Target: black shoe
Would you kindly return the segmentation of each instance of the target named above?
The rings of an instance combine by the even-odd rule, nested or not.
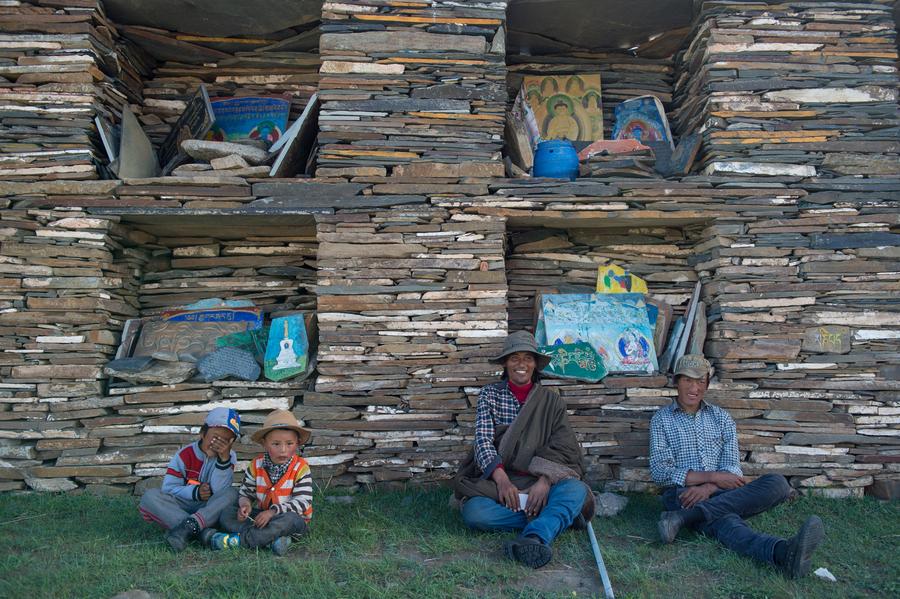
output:
[[[211,540],[213,536],[218,532],[215,528],[207,527],[202,530],[199,535],[198,539],[201,545],[205,547],[211,547]]]
[[[684,525],[684,521],[681,515],[680,511],[666,511],[662,513],[658,523],[658,530],[662,544],[669,544],[673,542],[682,526]]]
[[[788,578],[795,579],[807,575],[811,569],[811,555],[824,538],[824,524],[818,516],[810,516],[801,527],[797,534],[786,541],[788,545],[785,558],[782,563],[777,564],[778,569]]]
[[[551,547],[543,543],[539,538],[532,536],[526,536],[507,541],[503,545],[506,556],[523,564],[536,569],[546,565],[552,558],[552,551]]]
[[[189,541],[200,533],[199,525],[194,518],[187,518],[173,528],[169,530],[165,536],[166,541],[175,552],[179,552],[185,549]]]

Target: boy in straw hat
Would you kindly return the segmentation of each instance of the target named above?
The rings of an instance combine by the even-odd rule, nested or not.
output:
[[[785,476],[770,472],[750,482],[744,478],[740,465],[735,422],[725,410],[704,401],[711,371],[710,363],[701,355],[688,353],[677,362],[674,373],[677,396],[673,403],[658,410],[652,418],[650,436],[650,468],[653,479],[663,490],[664,511],[657,525],[662,543],[671,543],[682,527],[690,527],[717,540],[734,551],[774,566],[789,578],[797,578],[810,572],[812,553],[824,537],[824,527],[820,518],[810,515],[793,538],[785,539],[755,531],[745,522],[745,518],[761,513],[790,498],[794,493]]]
[[[312,513],[312,480],[308,463],[297,452],[309,440],[310,432],[302,427],[290,411],[276,409],[267,416],[262,427],[251,436],[252,440],[262,446],[265,452],[252,460],[245,471],[244,480],[238,492],[238,504],[223,512],[219,523],[228,533],[210,531],[203,539],[213,550],[239,546],[250,548],[270,546],[274,554],[283,555],[291,544],[291,535],[301,535],[307,532]],[[252,508],[254,501],[258,504],[256,509]]]
[[[477,404],[475,441],[473,451],[462,465],[453,482],[455,497],[462,505],[462,518],[469,527],[480,530],[521,530],[518,537],[505,543],[504,550],[507,557],[534,568],[542,567],[552,559],[551,543],[563,531],[583,517],[589,520],[594,510],[594,498],[588,486],[580,480],[584,473],[581,448],[568,421],[565,404],[556,390],[541,386],[538,372],[550,363],[550,357],[539,352],[534,336],[526,331],[517,331],[507,337],[503,351],[494,361],[504,365],[503,381],[483,387]]]

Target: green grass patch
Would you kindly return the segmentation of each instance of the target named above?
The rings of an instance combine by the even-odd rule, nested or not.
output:
[[[405,492],[376,492],[358,495],[351,505],[334,504],[317,495],[312,532],[283,558],[275,558],[268,550],[212,552],[195,545],[175,556],[163,542],[161,530],[138,517],[135,498],[121,496],[0,494],[0,596],[109,597],[130,589],[142,589],[164,597],[275,598],[327,597],[418,598],[469,597],[568,597],[603,596],[586,533],[568,530],[555,542],[553,562],[536,572],[502,558],[501,542],[512,535],[469,532],[447,504],[448,490],[411,488]],[[900,597],[900,508],[896,502],[804,498],[754,518],[752,525],[762,531],[782,536],[792,535],[808,514],[819,514],[826,523],[826,540],[815,556],[814,567],[825,566],[839,579],[835,584],[813,577],[788,582],[773,569],[727,551],[714,541],[683,531],[674,545],[662,546],[657,542],[655,524],[660,508],[658,497],[635,495],[622,515],[593,522],[617,597],[759,598],[774,597]]]

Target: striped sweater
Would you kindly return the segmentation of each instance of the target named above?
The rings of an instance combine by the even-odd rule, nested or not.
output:
[[[243,480],[238,492],[240,496],[249,499],[252,503],[256,500],[262,510],[268,494],[270,498],[274,496],[268,508],[279,514],[290,512],[296,513],[309,523],[312,513],[312,480],[308,463],[302,457],[296,456],[297,463],[294,469],[289,468],[283,477],[276,481],[268,481],[271,486],[266,484],[269,475],[262,466],[264,455],[259,455],[249,463],[245,471]]]

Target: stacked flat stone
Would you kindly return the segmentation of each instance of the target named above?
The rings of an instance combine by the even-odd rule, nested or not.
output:
[[[369,211],[344,211],[318,218],[318,312],[319,332],[318,371],[314,393],[306,394],[301,414],[313,430],[312,456],[324,450],[343,459],[336,483],[370,483],[412,479],[420,482],[450,478],[471,437],[460,432],[456,416],[471,413],[470,391],[496,378],[499,369],[487,360],[498,352],[507,330],[505,274],[503,270],[503,221],[494,218],[459,215],[426,206]]]
[[[680,57],[673,128],[682,134],[703,130],[703,144],[699,167],[708,174],[771,175],[800,178],[851,175],[879,176],[900,174],[900,144],[898,140],[897,45],[892,2],[873,0],[854,2],[786,2],[773,6],[757,2],[704,1],[687,48]]]
[[[80,180],[100,178],[102,164],[106,162],[106,155],[94,122],[97,116],[114,123],[127,102],[139,102],[142,61],[136,49],[121,42],[113,24],[108,21],[99,2],[73,2],[68,3],[16,2],[4,7],[0,20],[0,43],[4,49],[0,68],[0,179],[23,181],[50,180]]]
[[[361,4],[325,2],[323,9],[319,98],[323,101],[319,122],[321,146],[316,164],[329,176],[386,175],[397,165],[422,160],[448,163],[498,161],[503,141],[504,110],[507,99],[505,90],[504,29],[506,2],[460,2],[440,0],[411,4],[377,0]]]
[[[83,483],[100,478],[130,475],[130,467],[99,464],[82,470],[58,463],[58,458],[95,452],[100,443],[90,437],[86,422],[96,422],[110,415],[116,400],[105,395],[102,367],[116,351],[119,333],[126,319],[136,314],[137,287],[134,273],[148,257],[146,250],[126,247],[129,235],[114,217],[95,217],[79,211],[7,210],[0,212],[3,311],[0,315],[0,335],[3,341],[0,394],[3,433],[0,442],[0,453],[6,461],[0,483],[6,489],[27,487],[39,490],[68,490],[76,487],[74,477],[83,477]]]
[[[247,300],[269,312],[315,309],[315,262],[317,246],[314,226],[311,222],[305,226],[299,224],[268,227],[238,240],[217,237],[213,235],[160,237],[155,242],[167,249],[156,252],[153,261],[144,272],[139,290],[142,315],[152,315],[166,309],[216,297],[228,300]]]

